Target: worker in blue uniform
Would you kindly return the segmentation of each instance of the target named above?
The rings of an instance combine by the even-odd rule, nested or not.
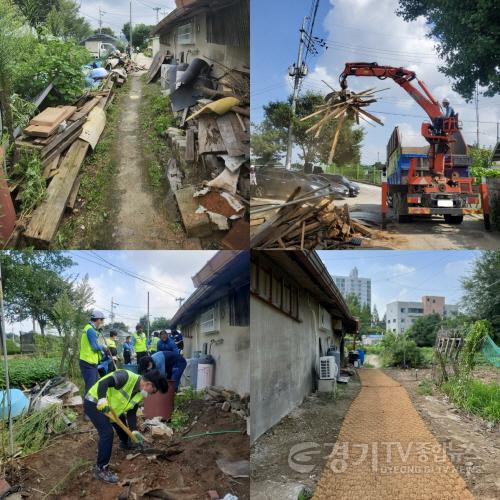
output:
[[[145,357],[140,360],[138,369],[140,374],[145,373],[150,370],[155,369],[159,370],[162,376],[166,376],[167,380],[175,380],[176,391],[178,390],[181,378],[187,364],[186,360],[181,354],[170,351],[159,351],[151,356]]]
[[[91,314],[90,320],[83,329],[80,340],[80,349],[79,364],[82,377],[84,381],[86,393],[96,382],[99,378],[98,366],[105,353],[108,350],[107,347],[98,343],[98,339],[100,330],[103,326],[105,318],[104,314],[100,311],[94,310]]]
[[[160,339],[157,345],[157,352],[164,351],[171,351],[175,353],[179,354],[180,352],[173,338],[169,336],[166,330],[162,330],[160,333]]]

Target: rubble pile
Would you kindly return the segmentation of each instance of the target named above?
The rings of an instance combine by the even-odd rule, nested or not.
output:
[[[172,111],[177,118],[177,126],[167,129],[167,138],[175,157],[168,162],[166,175],[175,194],[188,236],[206,237],[215,231],[230,231],[222,243],[227,248],[248,248],[248,241],[242,241],[242,224],[248,229],[250,116],[249,103],[249,72],[225,68],[214,67],[217,63],[212,64],[198,57],[189,64],[174,64],[167,56],[160,54],[154,60],[148,75],[149,82],[160,76],[162,92],[170,97]],[[196,228],[192,227],[192,218],[195,213]],[[186,191],[191,199],[186,205]]]
[[[298,196],[299,188],[277,212],[258,228],[252,238],[251,243],[251,248],[267,249],[278,248],[290,250],[317,249],[329,249],[350,246],[359,246],[362,242],[360,236],[369,237],[373,234],[370,229],[350,216],[348,204],[341,207],[336,206],[334,201],[324,198],[317,200],[302,201]],[[295,199],[296,203],[292,203]]]
[[[237,415],[244,420],[248,420],[250,413],[250,396],[247,394],[241,397],[236,392],[217,386],[211,386],[206,389],[205,399],[210,402],[223,411],[227,412],[231,412]]]

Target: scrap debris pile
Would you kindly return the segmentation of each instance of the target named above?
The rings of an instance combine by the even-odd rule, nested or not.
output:
[[[249,108],[249,71],[228,69],[217,63],[212,64],[198,57],[189,64],[174,64],[170,58],[161,52],[154,59],[148,74],[148,83],[160,76],[162,91],[169,96],[173,113],[177,116],[178,126],[169,128],[167,134],[173,149],[179,153],[169,162],[166,173],[177,200],[188,235],[190,231],[190,222],[194,212],[205,221],[205,235],[198,232],[192,236],[208,236],[215,230],[226,231],[231,230],[223,242],[227,248],[244,248],[249,242],[240,240],[248,231],[248,220],[249,176],[250,113]],[[190,194],[191,204],[186,215],[182,205],[186,197],[185,190]],[[198,218],[197,231],[201,225]]]
[[[30,121],[15,142],[22,153],[27,151],[35,154],[42,164],[42,175],[46,182],[46,191],[43,201],[32,211],[21,210],[22,216],[18,223],[21,229],[25,229],[24,236],[27,242],[39,248],[49,246],[55,235],[65,211],[73,212],[76,203],[80,184],[79,172],[88,151],[96,147],[106,122],[105,110],[114,99],[113,89],[124,84],[127,79],[127,72],[138,69],[137,65],[128,59],[114,56],[106,61],[105,67],[96,67],[89,71],[86,79],[90,90],[70,106],[47,107]],[[26,172],[22,171],[12,174],[9,188],[19,207],[23,205]]]
[[[377,90],[370,89],[357,93],[345,89],[340,91],[334,90],[325,97],[325,104],[318,106],[315,112],[301,119],[301,121],[306,121],[316,116],[320,117],[319,121],[308,129],[306,133],[314,133],[315,138],[319,137],[324,127],[332,120],[336,120],[336,130],[333,138],[328,161],[329,164],[333,162],[333,159],[343,123],[346,119],[354,121],[359,125],[360,119],[372,125],[371,120],[383,126],[383,122],[377,117],[363,109],[373,103],[377,102],[374,96]]]
[[[244,420],[248,421],[249,415],[249,407],[250,397],[248,394],[241,397],[235,392],[218,386],[211,386],[206,389],[206,399],[214,404],[223,411],[227,412],[231,412],[237,415]]]
[[[372,230],[351,217],[348,206],[340,207],[336,206],[334,202],[324,198],[306,201],[307,195],[298,197],[301,188],[297,188],[282,207],[259,227],[251,240],[251,248],[268,249],[277,248],[293,250],[300,249],[329,249],[358,246],[362,243],[362,237],[372,237]]]

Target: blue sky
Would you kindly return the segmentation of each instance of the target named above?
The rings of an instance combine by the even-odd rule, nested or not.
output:
[[[303,90],[315,90],[325,93],[328,89],[320,80],[324,80],[338,89],[338,77],[346,62],[360,61],[377,62],[385,65],[404,66],[416,72],[418,77],[424,81],[438,100],[448,97],[463,123],[463,133],[468,145],[476,141],[475,107],[473,103],[467,103],[451,90],[451,82],[436,69],[440,62],[435,50],[433,41],[426,37],[427,27],[423,18],[409,24],[394,14],[398,0],[321,0],[314,35],[327,39],[330,48],[309,61],[309,75],[304,81]],[[309,0],[298,1],[275,0],[271,2],[263,0],[252,0],[252,122],[257,123],[263,119],[262,106],[271,100],[286,99],[291,90],[290,80],[287,76],[287,68],[296,58],[298,43],[298,32],[303,16],[307,15],[311,4]],[[426,145],[420,135],[420,125],[427,117],[416,103],[392,81],[381,82],[372,78],[351,78],[349,82],[351,89],[359,91],[373,87],[390,89],[381,93],[379,102],[371,105],[370,110],[385,122],[385,126],[368,127],[362,150],[362,161],[369,164],[379,159],[385,162],[385,148],[394,126],[399,125],[403,133],[403,142],[407,145]],[[491,146],[496,142],[496,122],[500,121],[500,97],[486,98],[481,96],[479,102],[480,128],[480,145]]]
[[[129,21],[130,13],[130,0],[76,0],[80,5],[80,11],[93,28],[99,27],[99,7],[105,13],[102,15],[103,27],[111,27],[118,36],[124,24]],[[156,25],[157,16],[156,11],[152,10],[156,7],[160,8],[159,18],[163,18],[163,13],[169,13],[175,6],[175,0],[132,0],[132,21],[134,25],[141,23],[149,25]]]
[[[68,273],[74,276],[78,275],[79,281],[87,274],[94,293],[94,308],[102,310],[109,319],[111,299],[118,304],[115,308],[116,321],[121,321],[133,327],[147,310],[147,292],[150,291],[150,310],[151,318],[162,316],[171,317],[180,305],[175,301],[176,297],[187,298],[194,290],[191,279],[216,252],[212,251],[184,251],[72,251],[66,253],[72,257],[76,264]],[[163,291],[154,286],[128,276],[110,268],[111,266],[98,258],[103,258],[112,264],[142,276],[160,286]],[[26,331],[32,329],[31,320],[20,324],[9,325],[9,330],[17,333],[21,330]]]
[[[372,304],[376,304],[380,317],[385,313],[386,304],[396,300],[411,301],[419,301],[423,295],[432,295],[445,296],[448,304],[457,304],[462,296],[460,278],[469,272],[474,261],[482,253],[478,251],[435,250],[427,251],[367,251],[357,250],[355,251],[319,251],[318,253],[331,275],[348,275],[354,266],[358,267],[359,277],[372,278]]]

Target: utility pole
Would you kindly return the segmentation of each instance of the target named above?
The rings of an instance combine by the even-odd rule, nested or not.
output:
[[[152,9],[155,11],[156,11],[157,23],[158,25],[159,21],[159,12],[161,9],[160,7],[156,7]]]
[[[130,17],[129,22],[130,26],[130,43],[131,53],[131,57],[132,59],[133,49],[133,37],[132,18],[132,0],[130,0]]]
[[[186,299],[182,298],[179,297],[175,299],[177,303],[178,301],[179,303],[179,309],[182,305],[182,302]]]
[[[499,143],[500,139],[500,133],[499,135],[500,127],[499,129],[500,124],[498,121],[496,124],[497,129],[496,140],[497,144]]]
[[[115,321],[114,306],[118,306],[119,304],[115,302],[114,301],[113,296],[111,299],[111,308],[110,317],[111,323],[112,325]]]
[[[289,67],[289,76],[294,78],[294,87],[291,106],[291,121],[289,126],[287,150],[286,161],[286,169],[291,170],[291,165],[293,149],[293,118],[295,117],[296,103],[300,87],[301,81],[307,74],[307,67],[303,62],[303,55],[305,44],[305,25],[307,17],[303,19],[300,31],[300,37],[298,54],[296,63]]]
[[[104,10],[103,12],[100,6],[99,9],[99,33],[101,36],[102,32],[102,16],[106,13]]]
[[[476,132],[477,140],[476,138],[477,144],[478,149],[480,145],[479,132],[479,82],[476,82],[476,104]]]
[[[6,398],[8,410],[8,426],[9,454],[13,458],[14,452],[13,425],[11,411],[11,403],[10,384],[8,358],[4,315],[3,298],[3,285],[1,267],[0,263],[0,330],[4,363],[4,379],[5,377]]]

